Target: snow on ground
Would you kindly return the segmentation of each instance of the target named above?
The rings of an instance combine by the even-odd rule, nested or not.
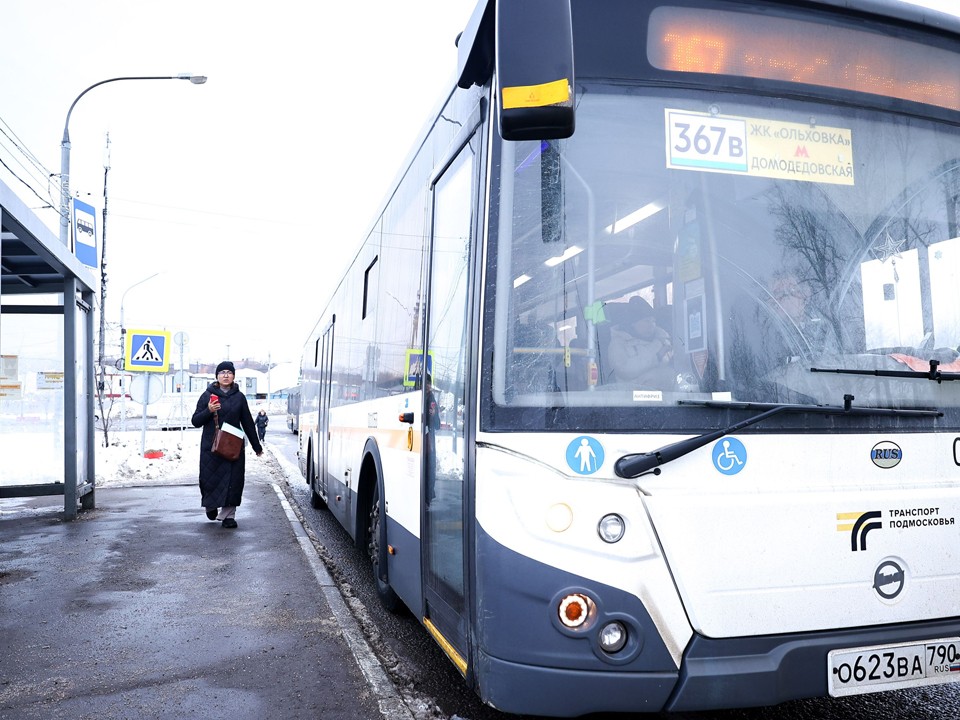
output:
[[[144,434],[140,422],[131,420],[127,423],[125,431],[109,429],[109,446],[104,447],[104,435],[102,429],[98,429],[95,436],[96,450],[96,486],[101,487],[125,487],[149,484],[184,483],[197,482],[199,472],[199,448],[202,429],[190,427],[182,429],[161,430],[148,428]],[[250,407],[254,416],[262,406],[270,412],[270,429],[284,428],[286,420],[286,414],[273,414],[274,407],[260,404]],[[248,465],[255,456],[247,440]],[[144,457],[144,453],[152,456],[162,452],[161,457]]]
[[[192,428],[183,430],[148,430],[143,440],[141,431],[128,430],[124,432],[109,431],[109,447],[103,447],[103,432],[98,430],[95,455],[96,483],[97,487],[125,487],[149,484],[161,484],[179,481],[196,481],[199,473],[199,449],[201,429]],[[161,457],[149,458],[143,456],[144,449],[149,454],[163,453]]]

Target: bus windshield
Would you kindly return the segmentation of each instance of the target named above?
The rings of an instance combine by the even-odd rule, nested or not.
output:
[[[569,140],[502,143],[499,151],[500,195],[490,230],[484,355],[488,429],[588,428],[593,431],[635,429],[692,431],[717,425],[716,413],[677,404],[684,400],[841,405],[849,394],[857,407],[938,408],[944,418],[918,427],[918,432],[960,422],[960,382],[810,372],[817,369],[929,371],[931,359],[945,372],[960,372],[960,233],[957,216],[960,193],[960,137],[953,126],[874,110],[741,95],[632,87],[624,84],[585,83],[577,88],[577,132]],[[902,419],[864,416],[842,421],[828,416],[781,421],[843,429],[883,428]]]

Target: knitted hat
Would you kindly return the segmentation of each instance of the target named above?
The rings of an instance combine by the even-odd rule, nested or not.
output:
[[[235,374],[235,368],[232,362],[228,361],[223,361],[217,365],[216,370],[216,374],[219,374],[222,370],[227,370]]]
[[[651,317],[655,315],[653,308],[645,299],[639,296],[632,296],[627,304],[630,321]]]

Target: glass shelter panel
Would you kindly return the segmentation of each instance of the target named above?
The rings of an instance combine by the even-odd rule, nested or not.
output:
[[[95,479],[88,474],[88,467],[92,467],[92,458],[88,457],[89,449],[84,440],[88,435],[93,417],[84,409],[93,405],[88,384],[83,382],[77,382],[75,387],[76,399],[76,476],[79,485]],[[88,315],[91,311],[77,307],[78,316],[75,323],[75,355],[74,378],[85,378],[92,369],[89,365],[88,349],[92,346],[93,338],[89,336]]]
[[[0,485],[7,486],[64,482],[64,377],[63,314],[16,314],[14,305],[4,304],[0,334],[0,452],[3,459],[0,471]],[[54,304],[60,304],[57,297],[30,296],[31,304],[42,305],[47,298]]]

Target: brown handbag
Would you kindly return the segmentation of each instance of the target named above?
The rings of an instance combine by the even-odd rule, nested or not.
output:
[[[213,454],[226,460],[230,461],[234,461],[238,459],[243,450],[243,432],[227,423],[221,427],[218,420],[218,413],[214,411],[214,417],[216,430],[213,444],[211,450]]]

